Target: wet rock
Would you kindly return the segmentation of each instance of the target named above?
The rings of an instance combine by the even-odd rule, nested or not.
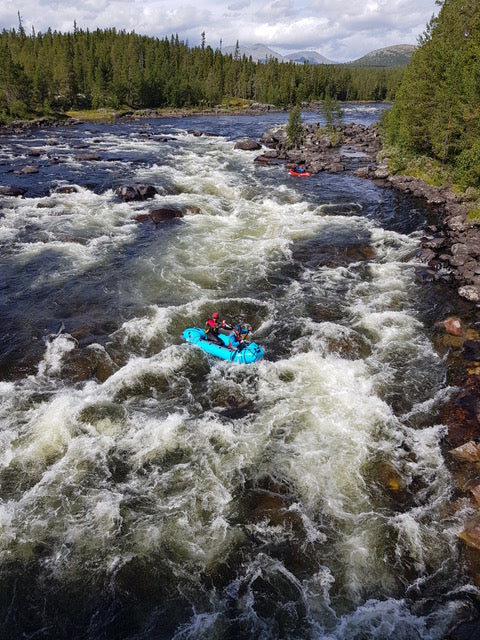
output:
[[[28,165],[19,170],[14,171],[15,174],[34,174],[39,172],[39,168],[37,166],[29,165]]]
[[[449,334],[455,336],[461,336],[463,331],[463,324],[460,318],[453,316],[451,316],[440,322],[436,324],[436,328],[443,328]]]
[[[463,531],[459,535],[460,538],[470,546],[480,551],[480,514],[476,514],[475,516],[468,520]]]
[[[234,148],[236,149],[250,151],[255,151],[261,149],[261,144],[260,144],[256,141],[252,139],[244,139],[246,140],[241,140],[236,143]]]
[[[88,354],[84,350],[76,349],[64,356],[64,361],[62,367],[62,377],[66,378],[72,382],[81,382],[86,381],[94,377],[95,366]]]
[[[414,255],[419,262],[427,264],[431,261],[436,257],[436,253],[432,249],[426,248],[420,248],[415,251]]]
[[[200,214],[202,213],[201,208],[195,205],[185,205],[184,208],[185,212],[193,214]]]
[[[166,206],[158,208],[152,210],[147,214],[141,214],[135,217],[136,222],[140,222],[151,221],[157,224],[165,221],[184,217],[184,211],[181,207],[171,206]]]
[[[436,251],[445,247],[447,243],[446,242],[446,238],[443,236],[427,239],[422,239],[422,246],[425,248]]]
[[[480,361],[480,341],[474,340],[467,340],[464,344],[464,356],[465,360],[470,361],[474,361],[476,362]]]
[[[418,282],[427,283],[436,281],[438,277],[434,270],[425,268],[417,268],[415,271],[415,277]]]
[[[405,489],[406,487],[406,482],[402,476],[390,462],[382,462],[376,467],[377,479],[384,488],[396,493]]]
[[[469,488],[469,490],[475,502],[477,507],[480,506],[480,482]]]
[[[127,417],[127,411],[123,406],[110,402],[102,402],[96,404],[88,405],[81,410],[78,416],[79,420],[82,422],[94,425],[105,421],[109,421],[113,423],[123,423]]]
[[[74,338],[76,342],[80,347],[85,346],[92,343],[98,334],[98,330],[95,329],[95,327],[88,325],[82,325],[71,330],[70,335]]]
[[[137,191],[140,197],[140,199],[144,200],[153,198],[158,192],[156,188],[151,185],[150,185],[141,184],[137,185]]]
[[[287,138],[287,133],[285,128],[281,128],[277,127],[268,131],[264,133],[260,140],[261,143],[269,147],[276,147],[280,146],[286,142]]]
[[[457,460],[461,462],[480,462],[480,446],[473,441],[469,441],[464,444],[459,446],[454,449],[450,450],[450,454]]]
[[[151,220],[155,223],[161,222],[167,220],[184,217],[184,213],[182,209],[178,207],[162,207],[150,211],[149,216]]]
[[[19,187],[9,185],[1,186],[0,184],[0,195],[7,196],[14,196],[12,197],[22,196],[26,193],[27,189]]]
[[[63,194],[68,194],[75,193],[79,190],[74,186],[66,185],[55,188],[54,193]]]
[[[329,172],[330,173],[341,173],[345,171],[345,165],[339,161],[335,161],[328,164],[325,166],[325,170]]]
[[[115,187],[114,191],[124,202],[135,201],[140,201],[153,198],[158,193],[156,188],[151,185],[139,184],[137,185],[123,185]]]
[[[109,378],[118,368],[104,349],[99,345],[90,345],[85,348],[76,348],[66,354],[62,364],[61,375],[73,382],[83,382],[93,378],[102,383]]]
[[[480,440],[480,378],[475,375],[469,375],[462,388],[457,395],[452,398],[444,407],[442,411],[442,422],[447,425],[448,429],[446,437],[447,442],[452,446],[457,447],[469,441]]]
[[[264,165],[272,165],[276,164],[272,157],[266,154],[261,154],[263,155],[257,156],[254,159],[254,163]]]
[[[77,160],[82,162],[87,161],[97,161],[101,160],[101,158],[98,154],[94,153],[85,153],[83,154],[78,154],[76,157]]]
[[[475,286],[471,285],[466,285],[458,288],[458,294],[462,297],[472,302],[476,303],[480,302],[480,287]]]

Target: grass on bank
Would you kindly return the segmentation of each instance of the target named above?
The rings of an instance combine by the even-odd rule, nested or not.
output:
[[[101,121],[108,122],[124,115],[131,114],[151,113],[160,116],[174,115],[176,113],[199,113],[206,110],[211,111],[233,112],[246,109],[251,106],[252,101],[239,98],[225,98],[222,103],[213,107],[208,107],[206,104],[180,108],[170,107],[135,110],[127,106],[126,107],[117,109],[109,108],[77,110],[73,109],[65,112],[67,116],[80,120],[90,122]]]
[[[83,121],[90,122],[105,121],[109,122],[115,120],[122,111],[110,109],[103,108],[96,110],[70,110],[65,112],[67,116]],[[122,112],[126,114],[126,110]]]

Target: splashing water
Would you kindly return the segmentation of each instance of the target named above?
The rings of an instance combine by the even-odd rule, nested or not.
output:
[[[62,180],[78,185],[74,193],[3,199],[0,231],[5,278],[0,297],[5,333],[2,349],[0,483],[1,630],[9,637],[198,638],[439,639],[472,612],[475,591],[466,578],[456,540],[461,514],[452,516],[448,508],[451,480],[440,453],[444,429],[435,416],[450,391],[444,387],[444,365],[433,348],[421,314],[437,302],[415,281],[413,255],[426,214],[412,203],[350,176],[316,176],[299,184],[280,166],[254,167],[251,153],[235,150],[231,135],[193,137],[182,119],[61,132]],[[202,325],[214,309],[228,320],[250,322],[267,355],[262,362],[247,367],[219,361],[180,340],[183,328]],[[161,225],[135,223],[137,214],[162,204],[195,205],[201,212]],[[82,169],[74,154],[76,135],[115,157],[88,170],[93,189],[79,179]],[[112,188],[119,177],[158,186],[154,202],[120,203]],[[16,139],[16,144],[44,145],[52,133],[40,132],[35,140]],[[211,132],[225,124],[212,118],[200,121]],[[161,129],[173,137],[160,145],[155,136]],[[247,123],[238,117],[238,135],[243,135]]]

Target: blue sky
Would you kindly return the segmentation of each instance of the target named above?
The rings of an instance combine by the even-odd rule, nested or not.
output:
[[[214,48],[235,45],[237,39],[242,46],[261,43],[283,54],[303,50],[315,50],[331,60],[342,62],[355,59],[372,50],[396,44],[415,44],[433,14],[438,15],[439,8],[433,0],[297,0],[225,0],[84,0],[80,3],[71,3],[58,0],[3,0],[0,6],[0,29],[17,28],[19,11],[26,31],[46,31],[49,27],[58,31],[72,31],[75,20],[79,28],[90,29],[113,27],[152,36],[161,37],[177,34],[192,46],[200,43],[202,31],[206,33],[206,43]]]

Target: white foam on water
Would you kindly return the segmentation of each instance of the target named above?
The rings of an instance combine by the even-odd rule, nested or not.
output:
[[[62,334],[52,339],[47,341],[45,355],[38,368],[38,373],[41,375],[50,375],[58,373],[60,372],[62,360],[65,354],[73,350],[76,345],[75,340],[68,334]]]
[[[163,203],[197,204],[202,211],[152,231],[156,240],[142,246],[139,261],[131,270],[134,285],[147,300],[143,314],[127,317],[102,350],[121,353],[117,370],[104,382],[69,383],[61,378],[64,360],[77,345],[67,333],[49,339],[37,372],[15,383],[0,382],[2,405],[0,472],[8,481],[0,506],[0,551],[3,561],[36,559],[35,543],[43,542],[42,568],[66,584],[82,575],[108,575],[115,586],[115,573],[135,558],[168,566],[180,591],[188,585],[204,591],[211,575],[213,588],[193,606],[192,618],[178,629],[176,638],[197,638],[220,631],[233,607],[252,637],[275,638],[267,613],[262,619],[262,586],[268,595],[267,609],[301,620],[301,632],[322,639],[386,638],[440,638],[462,604],[439,605],[428,617],[402,599],[405,583],[434,576],[456,558],[456,540],[461,515],[446,522],[441,517],[452,484],[441,455],[442,424],[414,429],[415,419],[443,400],[441,389],[432,400],[412,391],[412,406],[398,414],[386,398],[391,389],[428,382],[442,366],[415,312],[413,269],[409,261],[417,240],[385,229],[362,217],[353,200],[334,215],[333,205],[323,206],[302,197],[293,185],[266,189],[252,166],[252,155],[234,151],[232,141],[180,135],[184,149],[165,151],[166,163],[136,170],[133,179],[155,184],[172,182],[179,193],[155,198],[148,206]],[[36,225],[48,241],[32,237],[13,245],[19,266],[51,249],[65,254],[69,274],[81,276],[85,269],[103,265],[112,253],[133,243],[142,233],[132,219],[146,204],[118,203],[111,192],[98,196],[80,188],[78,193],[14,203],[0,223],[8,238],[21,239],[28,224]],[[246,368],[214,360],[180,339],[185,326],[202,326],[213,308],[258,311],[259,333],[268,337],[291,322],[296,330],[280,355]],[[306,269],[296,264],[298,275],[274,291],[267,279],[292,266],[296,247],[304,241],[341,243],[346,232],[373,250],[365,260]],[[371,470],[386,460],[412,497],[401,510],[390,504],[391,495]],[[103,141],[120,153],[164,151],[155,141],[109,135]],[[216,568],[241,555],[224,588],[215,585]],[[338,318],[308,313],[309,305],[332,302]],[[248,506],[266,481],[275,500]],[[36,208],[38,202],[54,204],[51,209]]]
[[[55,254],[61,266],[56,270],[33,276],[29,285],[32,289],[41,288],[46,283],[62,282],[66,277],[79,276],[96,266],[103,265],[111,252],[134,241],[137,228],[136,223],[130,220],[131,210],[127,205],[111,202],[111,193],[99,195],[79,187],[77,192],[69,194],[54,194],[46,198],[19,200],[16,207],[9,210],[7,216],[0,222],[8,237],[12,241],[9,261],[18,268],[25,268],[34,260]],[[32,225],[38,229],[26,242],[22,240],[27,231]],[[47,204],[47,208],[36,208],[39,203]]]

